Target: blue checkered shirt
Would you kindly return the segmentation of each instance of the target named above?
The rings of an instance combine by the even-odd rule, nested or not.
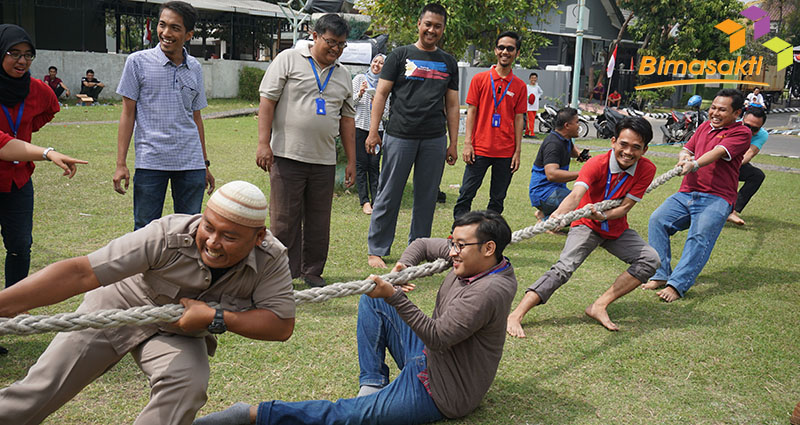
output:
[[[205,169],[204,158],[197,126],[193,119],[193,111],[207,107],[201,64],[183,49],[184,62],[178,66],[171,62],[158,45],[153,48],[133,53],[127,58],[117,91],[120,95],[136,101],[136,115],[134,131],[135,169],[174,171]]]

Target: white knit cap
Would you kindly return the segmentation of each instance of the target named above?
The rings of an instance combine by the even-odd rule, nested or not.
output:
[[[250,183],[243,181],[232,181],[222,186],[210,197],[206,207],[225,218],[235,223],[249,227],[260,227],[265,225],[268,205],[265,197],[261,190],[256,186]]]

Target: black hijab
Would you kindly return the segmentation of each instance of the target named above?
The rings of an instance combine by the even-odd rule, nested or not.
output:
[[[30,70],[20,78],[14,78],[9,75],[0,66],[0,103],[11,108],[16,105],[26,98],[30,90]],[[30,45],[35,55],[35,47],[31,39],[24,29],[16,25],[10,24],[2,24],[0,27],[0,54],[4,60],[7,52],[14,45],[24,42]]]

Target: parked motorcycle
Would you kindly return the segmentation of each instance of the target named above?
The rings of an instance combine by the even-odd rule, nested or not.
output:
[[[545,104],[543,112],[537,113],[536,117],[539,121],[538,130],[541,133],[545,134],[556,129],[556,125],[555,124],[557,112],[556,108],[549,104]],[[587,117],[579,113],[578,115],[579,121],[578,123],[579,127],[579,132],[578,137],[587,137],[589,130],[589,121]]]
[[[672,111],[665,124],[661,126],[663,137],[663,143],[672,144],[680,143],[684,144],[689,141],[699,126],[708,119],[708,114],[706,110],[700,111],[699,109],[703,99],[698,95],[693,95],[687,103],[687,107],[694,109],[684,113]]]
[[[599,114],[593,124],[597,131],[597,137],[609,139],[615,135],[615,129],[618,122],[622,120],[625,116],[613,108],[605,107],[603,113]]]

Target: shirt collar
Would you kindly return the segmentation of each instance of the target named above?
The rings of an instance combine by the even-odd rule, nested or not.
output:
[[[485,271],[472,276],[467,278],[463,278],[459,277],[460,281],[465,284],[468,285],[481,278],[501,270],[510,265],[509,260],[504,256],[502,261],[493,267]]]
[[[189,69],[188,59],[188,55],[187,51],[185,47],[182,48],[182,53],[184,57],[184,62],[180,65],[175,65],[165,54],[162,50],[159,42],[152,50],[155,50],[155,54],[158,58],[160,63],[163,65],[171,64],[179,67],[184,65]]]
[[[505,77],[501,77],[497,71],[496,70],[496,66],[498,65],[494,64],[496,65],[492,65],[490,70],[491,72],[492,78],[495,80],[506,80],[510,81],[513,80],[514,74],[513,75],[513,70],[509,72],[509,74]]]
[[[612,175],[613,174],[619,173],[624,171],[631,176],[634,176],[638,162],[638,161],[631,166],[624,170],[620,167],[615,157],[613,149],[609,153],[609,169]]]

